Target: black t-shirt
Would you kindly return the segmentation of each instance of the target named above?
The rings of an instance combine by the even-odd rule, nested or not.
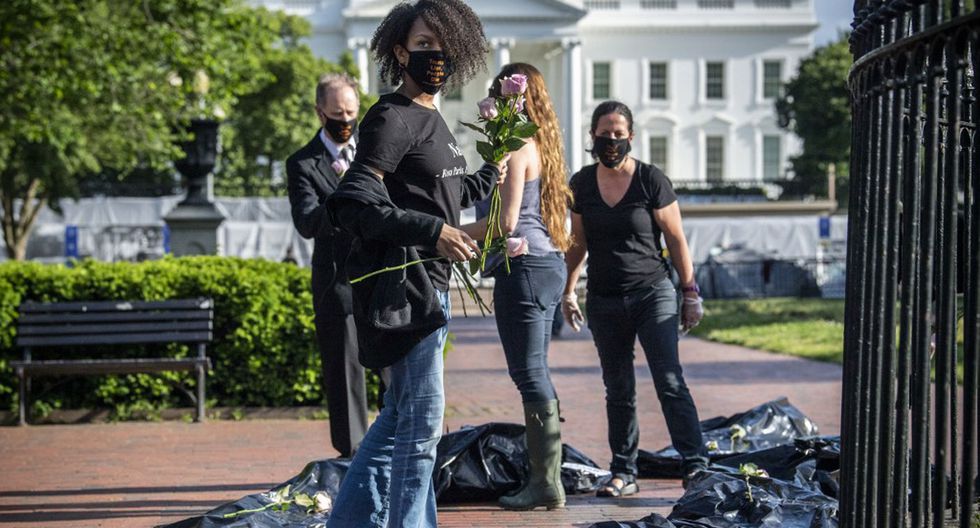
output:
[[[598,189],[596,164],[585,167],[571,178],[570,184],[574,197],[573,212],[582,215],[588,253],[588,292],[604,295],[617,295],[633,293],[650,286],[669,276],[668,266],[662,255],[661,232],[653,217],[652,210],[663,208],[677,200],[669,180],[657,167],[637,161],[631,183],[620,202],[611,207],[604,202]]]
[[[385,172],[384,182],[393,202],[402,209],[419,211],[441,218],[454,228],[459,225],[463,179],[466,173],[466,161],[450,130],[439,112],[421,105],[400,94],[393,93],[382,96],[368,112],[360,125],[356,161]],[[435,288],[444,291],[448,290],[451,271],[447,260],[424,263]],[[418,247],[420,258],[438,257],[434,247]]]

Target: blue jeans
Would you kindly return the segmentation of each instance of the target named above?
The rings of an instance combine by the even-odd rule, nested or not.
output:
[[[384,407],[362,441],[341,485],[328,521],[328,528],[388,527],[393,528],[433,528],[437,526],[436,505],[432,477],[437,445],[441,437],[445,402],[443,383],[443,349],[449,328],[442,327],[425,338],[404,357],[390,367],[390,383],[384,395]],[[438,292],[445,314],[449,318],[449,292]]]
[[[503,264],[494,271],[495,282],[493,294],[496,323],[505,354],[509,373],[521,394],[523,403],[540,402],[558,399],[550,377],[547,361],[547,353],[551,335],[552,324],[565,282],[567,272],[563,258],[557,252],[542,256],[527,255],[511,259],[511,272],[508,276]]]
[[[615,475],[633,477],[637,474],[636,462],[639,438],[635,392],[634,344],[638,337],[646,357],[674,448],[684,457],[685,471],[707,464],[707,454],[704,446],[696,407],[684,380],[678,354],[678,299],[673,285],[668,278],[644,290],[631,294],[616,296],[589,294],[586,307],[588,324],[598,351],[606,393],[606,403],[609,445],[613,455],[610,470]]]

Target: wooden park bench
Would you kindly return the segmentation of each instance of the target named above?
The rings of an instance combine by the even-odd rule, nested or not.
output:
[[[213,300],[201,298],[163,301],[118,301],[46,303],[26,302],[20,305],[16,345],[23,349],[23,361],[11,362],[19,381],[19,424],[26,425],[28,416],[31,377],[59,375],[89,375],[147,373],[170,371],[196,371],[196,408],[196,422],[204,420],[205,374],[210,368],[210,360],[205,354],[206,344],[212,341]],[[180,358],[168,357],[96,359],[76,357],[79,348],[133,345],[161,344],[182,343],[196,346],[196,357]],[[44,348],[50,356],[55,349],[75,357],[68,359],[32,360],[32,350]]]

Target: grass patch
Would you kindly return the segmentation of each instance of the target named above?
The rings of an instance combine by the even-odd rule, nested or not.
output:
[[[714,341],[816,360],[840,363],[843,357],[843,327],[844,301],[828,299],[769,298],[765,299],[731,300],[705,300],[705,316],[700,325],[691,331],[691,335]]]
[[[708,300],[704,302],[705,316],[700,325],[691,331],[691,335],[713,341],[815,360],[843,363],[844,301],[833,299],[766,298],[768,299]],[[963,329],[961,324],[957,332],[958,358],[957,378],[961,383],[963,378]]]

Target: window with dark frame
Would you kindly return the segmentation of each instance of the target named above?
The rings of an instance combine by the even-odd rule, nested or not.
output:
[[[705,93],[706,99],[713,100],[720,100],[725,98],[725,92],[724,88],[725,80],[725,65],[721,62],[708,62],[705,67],[706,73],[706,80]]]
[[[668,138],[665,136],[651,136],[649,139],[649,149],[650,163],[658,167],[666,174],[670,173],[668,165]]]
[[[698,8],[705,9],[734,9],[734,0],[698,0],[697,2]]]
[[[777,60],[768,60],[763,62],[763,96],[767,99],[773,99],[782,96],[782,62]]]
[[[642,9],[677,9],[677,0],[640,0],[640,5]]]
[[[659,100],[666,100],[668,97],[668,67],[667,63],[661,62],[651,62],[649,65],[649,95],[650,99]]]
[[[781,137],[777,135],[766,135],[763,139],[763,180],[770,181],[778,180],[782,178],[781,152]]]
[[[593,99],[600,100],[609,99],[611,92],[611,64],[608,62],[595,62],[593,65]]]
[[[723,180],[724,174],[724,136],[707,136],[705,145],[706,175],[706,180],[712,182],[718,182]]]

